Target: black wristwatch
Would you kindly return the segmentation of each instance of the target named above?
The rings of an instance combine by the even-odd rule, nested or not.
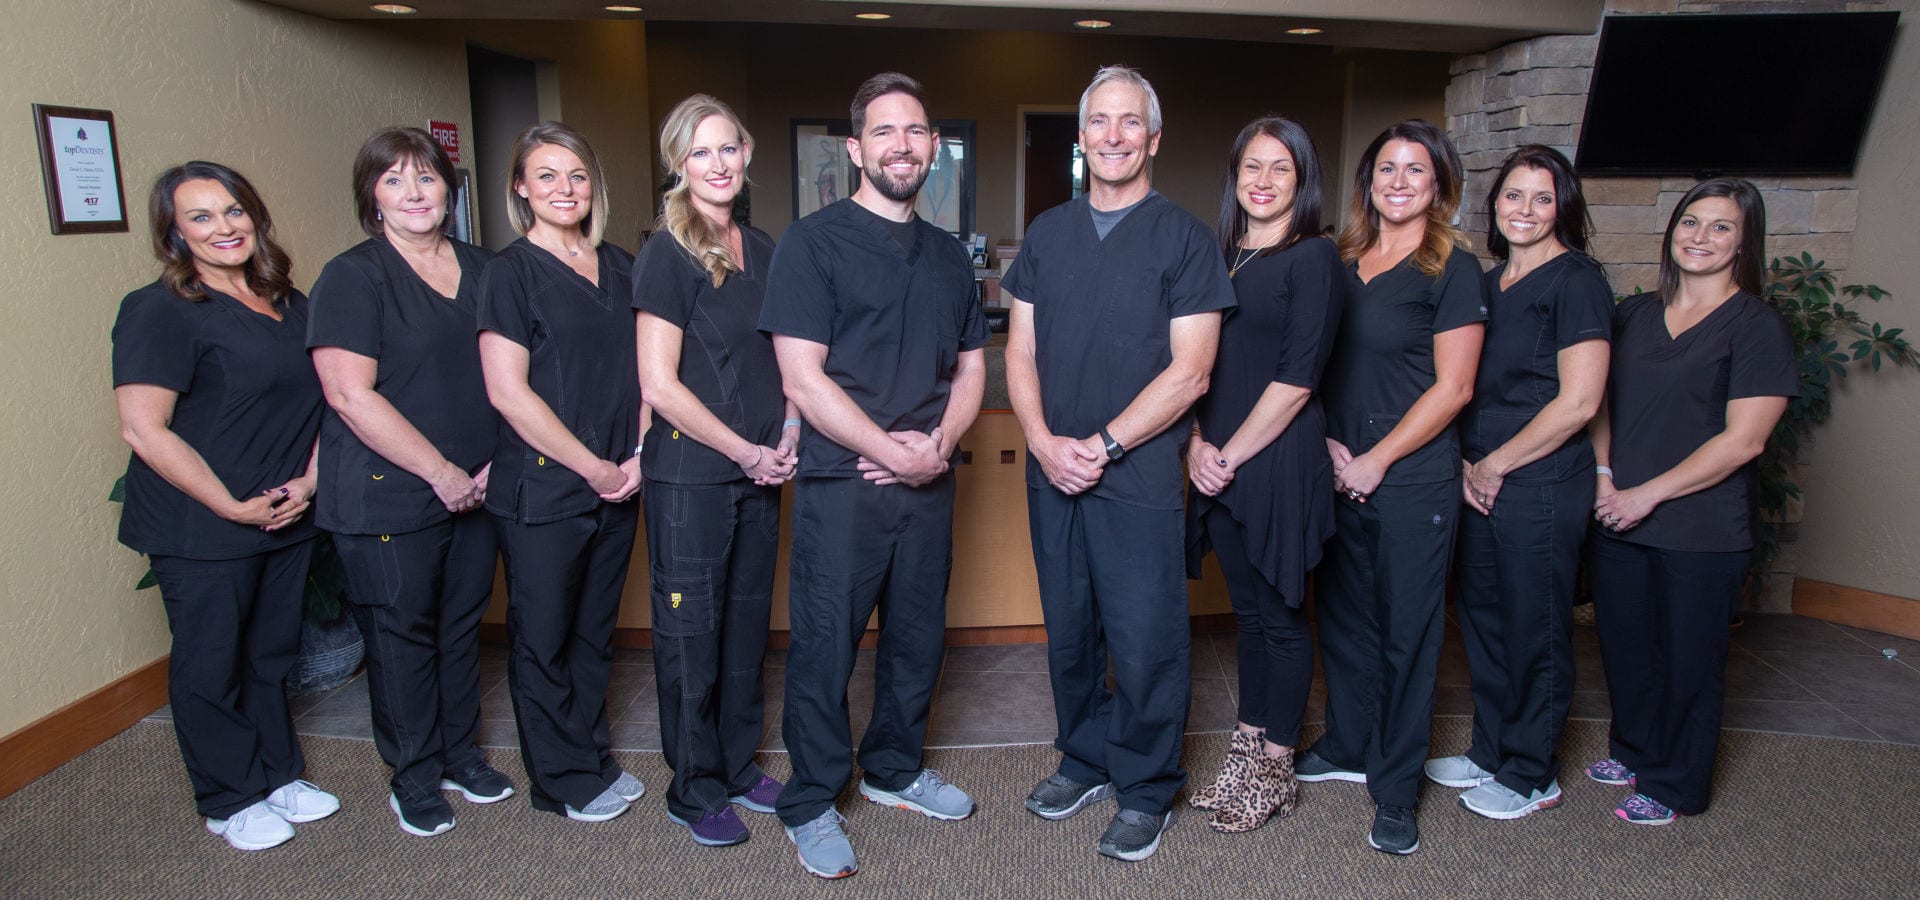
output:
[[[1110,461],[1116,461],[1122,458],[1126,451],[1124,447],[1103,427],[1099,433],[1104,442],[1106,455]]]

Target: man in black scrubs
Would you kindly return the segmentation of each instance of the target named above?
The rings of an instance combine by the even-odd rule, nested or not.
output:
[[[1141,860],[1154,853],[1185,775],[1178,762],[1189,697],[1189,626],[1184,564],[1183,475],[1180,461],[1191,404],[1204,392],[1216,351],[1222,311],[1236,302],[1215,236],[1204,224],[1152,190],[1148,166],[1159,142],[1161,122],[1158,98],[1140,73],[1118,66],[1101,69],[1080,100],[1081,144],[1091,177],[1089,194],[1037,217],[1001,287],[1014,300],[1006,364],[1012,402],[1029,446],[1028,487],[1030,526],[1049,645],[1049,661],[1062,757],[1059,771],[1036,786],[1025,805],[1042,818],[1065,819],[1091,803],[1117,795],[1119,808],[1097,846],[1100,853],[1123,860]],[[1105,686],[1110,656],[1118,695]]]
[[[852,874],[857,866],[833,802],[851,774],[852,756],[846,692],[858,644],[875,606],[882,610],[872,716],[860,748],[861,793],[871,801],[943,819],[963,819],[973,811],[973,799],[920,764],[930,701],[943,656],[946,592],[951,565],[954,482],[947,461],[978,413],[985,378],[984,351],[988,336],[967,254],[957,240],[915,216],[914,202],[930,168],[937,137],[928,120],[917,81],[888,72],[865,81],[853,98],[848,153],[865,175],[855,194],[790,226],[773,255],[760,325],[772,337],[787,394],[804,417],[795,494],[789,612],[791,628],[782,732],[794,770],[776,808],[808,872],[832,879]]]

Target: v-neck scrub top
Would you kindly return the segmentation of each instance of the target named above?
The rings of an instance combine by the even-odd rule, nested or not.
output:
[[[650,313],[683,330],[678,372],[679,381],[723,424],[753,444],[771,447],[778,443],[785,410],[781,378],[769,336],[758,330],[766,281],[774,248],[773,240],[759,229],[741,227],[742,271],[729,271],[721,287],[714,287],[709,273],[668,234],[661,232],[643,246],[635,262],[633,309]],[[657,412],[643,445],[642,468],[647,480],[689,485],[720,484],[748,478],[729,457],[680,432]]]
[[[1250,415],[1271,384],[1280,383],[1314,390],[1283,432],[1241,466],[1218,496],[1190,493],[1189,535],[1202,537],[1206,508],[1223,506],[1247,535],[1246,557],[1291,606],[1303,603],[1306,575],[1321,559],[1324,542],[1335,533],[1331,462],[1325,446],[1326,425],[1322,401],[1318,393],[1350,286],[1335,244],[1325,237],[1308,237],[1279,251],[1250,258],[1231,278],[1238,305],[1225,316],[1209,391],[1195,407],[1203,438],[1222,448]],[[1189,542],[1189,571],[1195,576],[1206,546]]]
[[[500,421],[485,392],[474,326],[480,272],[491,255],[481,248],[450,240],[461,273],[455,297],[447,298],[426,283],[384,236],[369,239],[329,261],[313,287],[307,347],[337,347],[377,361],[374,388],[449,461],[471,475],[492,459]],[[350,534],[408,533],[447,520],[450,515],[430,484],[368,448],[331,407],[325,411],[320,434],[319,491],[315,499],[317,525],[331,532]]]
[[[1597,263],[1583,255],[1569,251],[1551,259],[1503,290],[1500,283],[1507,263],[1500,263],[1483,277],[1489,307],[1488,322],[1472,400],[1461,417],[1459,426],[1465,460],[1477,462],[1509,441],[1560,394],[1558,353],[1588,340],[1610,340],[1613,309],[1611,289]],[[1594,461],[1590,441],[1583,427],[1550,454],[1508,474],[1505,480],[1514,483],[1555,483],[1572,477],[1591,478]]]
[[[1236,298],[1215,236],[1201,221],[1155,192],[1138,204],[1102,238],[1096,234],[1089,197],[1083,196],[1042,213],[1029,228],[1017,257],[1001,282],[1004,291],[1033,306],[1037,371],[1046,426],[1052,434],[1081,438],[1105,428],[1172,360],[1171,319],[1232,308]],[[1153,509],[1176,510],[1182,508],[1184,477],[1180,462],[1192,421],[1184,414],[1178,422],[1106,466],[1091,495]],[[1051,489],[1039,464],[1029,453],[1026,481],[1031,489]]]
[[[1424,274],[1413,264],[1411,255],[1364,283],[1359,279],[1356,262],[1347,263],[1351,294],[1328,371],[1326,397],[1330,437],[1343,443],[1356,457],[1367,452],[1389,433],[1418,399],[1436,383],[1433,340],[1435,334],[1486,321],[1480,266],[1470,252],[1455,246],[1438,278]],[[1383,485],[1427,484],[1459,478],[1459,441],[1451,426],[1389,467]]]
[[[1798,371],[1788,326],[1781,315],[1757,296],[1740,291],[1676,338],[1668,332],[1661,296],[1650,292],[1627,298],[1616,308],[1609,383],[1610,457],[1613,484],[1621,490],[1637,486],[1675,467],[1708,440],[1726,429],[1726,403],[1739,398],[1799,396]],[[1751,462],[1717,484],[1662,503],[1636,527],[1610,536],[1624,541],[1669,550],[1701,552],[1743,551],[1753,546],[1750,499]]]
[[[984,347],[989,335],[967,251],[952,236],[916,216],[914,245],[905,249],[891,234],[888,221],[848,198],[817,211],[790,226],[774,250],[759,327],[770,334],[796,337],[831,347],[823,370],[882,430],[932,432],[944,414],[959,353]],[[830,440],[808,424],[802,428],[799,477],[858,476],[857,453]]]
[[[277,321],[210,287],[205,301],[187,300],[157,281],[125,296],[112,332],[113,385],[151,384],[179,393],[169,429],[198,452],[234,499],[248,500],[305,473],[320,425],[322,398],[319,382],[305,351],[308,299],[295,290],[278,305],[282,318]],[[229,521],[175,488],[133,453],[128,466],[119,541],[144,554],[204,560],[229,560],[270,552],[316,536],[311,515],[273,532]]]
[[[597,247],[599,285],[589,282],[552,254],[522,237],[505,248],[483,268],[476,320],[479,331],[491,331],[529,349],[528,384],[582,445],[602,460],[619,463],[629,459],[638,440],[639,392],[633,314],[631,309],[633,258],[626,251],[605,242]],[[543,524],[590,512],[603,501],[584,478],[528,446],[511,425],[502,418],[489,483],[486,509],[521,524]]]

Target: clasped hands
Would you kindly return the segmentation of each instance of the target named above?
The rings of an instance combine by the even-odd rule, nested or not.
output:
[[[1109,460],[1106,454],[1104,441],[1098,434],[1079,439],[1055,435],[1047,435],[1029,442],[1029,451],[1040,464],[1047,481],[1063,493],[1069,495],[1078,495],[1093,488],[1099,481]]]
[[[936,426],[930,434],[913,431],[888,432],[888,437],[898,445],[894,460],[884,464],[864,456],[858,457],[857,466],[864,479],[877,485],[905,484],[910,487],[924,487],[949,469],[948,454],[942,447],[942,429]]]

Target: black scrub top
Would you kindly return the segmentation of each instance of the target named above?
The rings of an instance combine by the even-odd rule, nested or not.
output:
[[[1473,397],[1460,420],[1463,456],[1475,463],[1510,440],[1560,394],[1558,353],[1588,340],[1610,340],[1613,309],[1612,291],[1597,263],[1583,255],[1569,250],[1545,263],[1503,291],[1500,285],[1507,263],[1500,263],[1483,277],[1490,312]],[[1555,451],[1508,474],[1505,480],[1515,483],[1555,483],[1570,478],[1592,476],[1594,459],[1586,429],[1581,428]]]
[[[1395,427],[1416,401],[1436,383],[1433,340],[1435,334],[1486,321],[1480,267],[1471,252],[1455,247],[1438,278],[1421,273],[1410,256],[1366,282],[1359,281],[1356,262],[1346,265],[1351,293],[1328,372],[1326,395],[1330,437],[1344,444],[1356,457],[1370,450]],[[1427,444],[1392,464],[1382,482],[1386,485],[1427,484],[1460,477],[1458,436],[1454,428],[1445,428]]]
[[[1759,298],[1741,291],[1676,338],[1667,329],[1664,304],[1654,292],[1636,295],[1620,302],[1613,320],[1614,340],[1609,378],[1610,460],[1613,484],[1621,490],[1637,486],[1673,468],[1726,427],[1726,403],[1739,398],[1799,396],[1798,373],[1789,328],[1781,315]],[[1704,552],[1744,551],[1753,546],[1750,499],[1751,463],[1709,488],[1661,503],[1639,526],[1611,536],[1633,543],[1669,550]]]
[[[125,296],[112,331],[113,385],[151,384],[179,393],[169,429],[198,452],[234,499],[245,501],[305,473],[320,425],[322,397],[319,381],[305,352],[308,300],[296,290],[279,304],[280,321],[255,311],[236,299],[208,287],[205,301],[182,299],[158,281]],[[225,561],[270,552],[316,536],[311,515],[271,533],[224,519],[172,486],[134,453],[129,462],[119,541],[142,554]]]
[[[742,271],[729,271],[721,287],[714,288],[710,274],[672,236],[662,232],[643,246],[635,262],[633,309],[653,314],[683,330],[677,377],[721,423],[754,444],[771,447],[778,443],[785,410],[781,379],[770,338],[757,329],[774,243],[763,231],[745,226],[741,227]],[[656,411],[644,444],[642,469],[647,480],[678,484],[719,484],[748,478],[732,459],[680,432]]]
[[[1001,282],[1006,293],[1033,305],[1036,363],[1046,426],[1052,434],[1079,439],[1094,434],[1114,420],[1172,360],[1170,325],[1171,319],[1232,308],[1236,297],[1215,236],[1202,222],[1155,192],[1138,204],[1101,239],[1094,228],[1089,197],[1083,196],[1042,213],[1028,229],[1018,256]],[[1190,428],[1186,415],[1141,445],[1128,447],[1122,460],[1108,463],[1091,495],[1153,509],[1176,510],[1182,508],[1183,474],[1180,462]],[[1027,480],[1030,489],[1051,489],[1039,464],[1029,453]]]
[[[984,347],[989,335],[967,251],[950,235],[916,217],[915,241],[909,249],[893,239],[888,221],[847,198],[795,222],[782,237],[772,259],[759,326],[765,333],[803,338],[830,347],[823,371],[883,430],[931,432],[944,416],[959,353]],[[858,454],[830,440],[807,423],[802,429],[799,477],[856,477]]]
[[[313,287],[307,347],[337,347],[377,361],[374,388],[450,462],[473,475],[493,458],[499,421],[485,391],[473,322],[481,269],[492,254],[468,243],[450,241],[462,273],[454,298],[446,298],[427,284],[386,238],[376,236],[330,260]],[[346,534],[407,533],[444,521],[451,516],[429,483],[368,448],[329,406],[321,426],[316,523],[323,529]]]
[[[599,285],[592,284],[552,254],[522,237],[505,248],[483,267],[476,315],[478,330],[494,332],[529,349],[528,384],[587,450],[602,459],[619,464],[630,458],[638,441],[639,394],[633,314],[631,309],[633,257],[607,242],[598,245]],[[486,503],[487,510],[522,524],[545,524],[594,510],[602,501],[584,478],[530,447],[505,419],[501,419]]]
[[[1324,237],[1307,237],[1284,249],[1250,259],[1231,277],[1238,304],[1225,318],[1209,391],[1195,407],[1202,436],[1216,447],[1224,447],[1274,382],[1315,390],[1281,435],[1237,468],[1234,478],[1216,498],[1195,491],[1188,496],[1189,575],[1196,578],[1211,541],[1205,530],[1205,516],[1213,506],[1223,506],[1247,534],[1246,556],[1291,606],[1304,600],[1306,576],[1321,560],[1323,545],[1335,530],[1331,460],[1325,448],[1326,422],[1318,391],[1350,287],[1335,243]]]

